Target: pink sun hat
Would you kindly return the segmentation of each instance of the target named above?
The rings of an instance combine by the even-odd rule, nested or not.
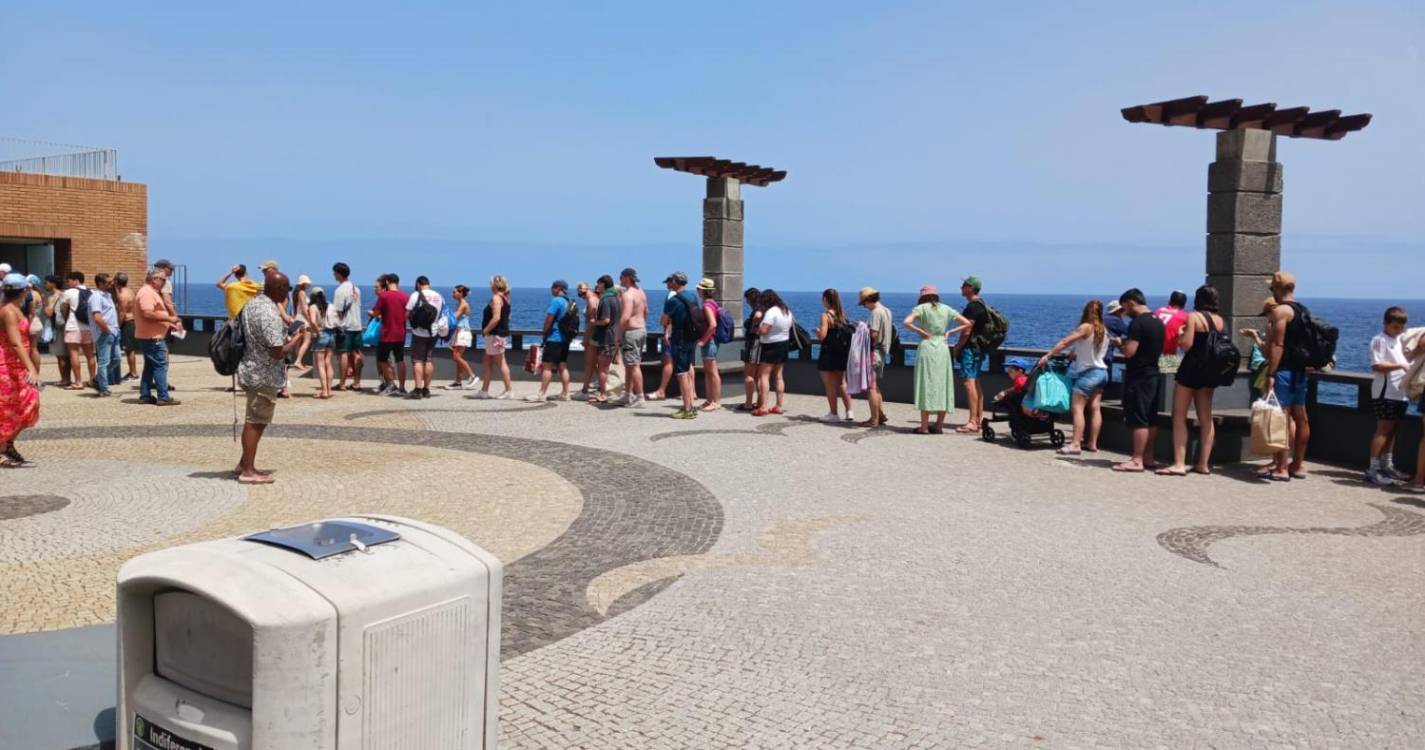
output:
[[[920,288],[919,296],[923,297],[929,295],[934,295],[938,296],[938,288],[934,285],[926,285]]]

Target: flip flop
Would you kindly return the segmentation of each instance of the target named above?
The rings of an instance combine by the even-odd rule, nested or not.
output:
[[[699,407],[698,411],[705,412],[712,412],[719,411],[721,408],[720,404],[707,403]]]
[[[1157,476],[1185,477],[1189,473],[1185,470],[1175,470],[1168,468],[1159,469],[1154,472]]]
[[[1307,473],[1298,471],[1290,474],[1291,479],[1303,480],[1308,479],[1309,475]]]
[[[1130,467],[1126,464],[1117,464],[1112,467],[1112,471],[1120,473],[1142,473],[1148,470],[1144,467]]]
[[[932,434],[928,428],[916,428],[912,433],[919,435],[927,435]]]
[[[271,484],[275,483],[275,478],[269,475],[261,475],[254,477],[245,477],[240,474],[237,478],[238,483],[246,485],[258,485]]]
[[[1191,473],[1208,476],[1212,475],[1210,470],[1205,471],[1195,467],[1194,467],[1188,471]]]
[[[1067,456],[1072,456],[1079,455],[1083,452],[1079,449],[1058,448],[1056,452],[1060,455]]]

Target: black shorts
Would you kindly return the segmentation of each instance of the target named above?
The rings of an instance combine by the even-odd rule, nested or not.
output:
[[[556,366],[567,362],[569,353],[569,342],[545,342],[542,360],[543,364]]]
[[[1217,383],[1207,371],[1207,367],[1200,362],[1191,358],[1184,358],[1180,364],[1179,368],[1174,377],[1177,384],[1189,389],[1199,390],[1204,389],[1216,389]]]
[[[433,358],[433,353],[435,346],[435,339],[431,337],[412,336],[410,350],[410,355],[413,362],[419,363],[430,362]]]
[[[397,363],[404,359],[404,342],[379,342],[377,349],[377,363],[389,361],[393,363]]]
[[[1125,424],[1131,428],[1151,427],[1155,422],[1156,417],[1161,410],[1160,386],[1161,374],[1156,374],[1124,378],[1122,402]]]
[[[760,364],[772,365],[783,364],[787,361],[789,346],[789,341],[780,341],[782,342],[761,343]]]
[[[120,341],[122,350],[126,352],[130,352],[137,351],[138,347],[134,336],[135,328],[135,321],[128,321],[121,325]]]
[[[1384,421],[1394,421],[1402,419],[1406,414],[1409,402],[1389,399],[1376,398],[1372,400],[1372,410],[1376,419]]]

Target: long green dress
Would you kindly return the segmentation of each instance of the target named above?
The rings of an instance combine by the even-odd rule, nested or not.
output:
[[[944,334],[958,316],[958,312],[945,304],[924,303],[917,306],[913,309],[917,325],[931,334],[929,338],[922,340],[917,349],[914,375],[915,379],[914,402],[917,410],[933,412],[954,410],[953,364]]]

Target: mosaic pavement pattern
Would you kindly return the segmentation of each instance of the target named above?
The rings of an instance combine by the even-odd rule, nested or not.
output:
[[[823,399],[789,396],[790,418],[757,420],[728,411],[677,423],[667,401],[639,411],[597,409],[578,402],[534,405],[473,401],[450,392],[413,404],[354,394],[323,402],[300,397],[282,403],[263,460],[278,470],[279,484],[250,491],[231,509],[223,474],[233,463],[230,398],[199,363],[178,366],[182,408],[156,411],[47,390],[41,432],[22,447],[37,466],[0,476],[0,533],[59,528],[54,521],[138,501],[74,480],[74,467],[140,484],[212,489],[212,507],[175,504],[175,534],[154,545],[262,528],[267,520],[379,511],[415,516],[458,529],[508,562],[500,715],[503,748],[1425,748],[1425,510],[1415,501],[1328,475],[1283,485],[1243,481],[1231,472],[1179,479],[1111,474],[1112,456],[1066,459],[955,435],[923,436],[815,424]],[[143,546],[47,558],[30,542],[34,560],[0,564],[0,627],[16,632],[103,621],[113,568]],[[912,427],[916,416],[907,406],[889,405],[893,427]],[[17,624],[13,614],[37,608],[42,614]]]

